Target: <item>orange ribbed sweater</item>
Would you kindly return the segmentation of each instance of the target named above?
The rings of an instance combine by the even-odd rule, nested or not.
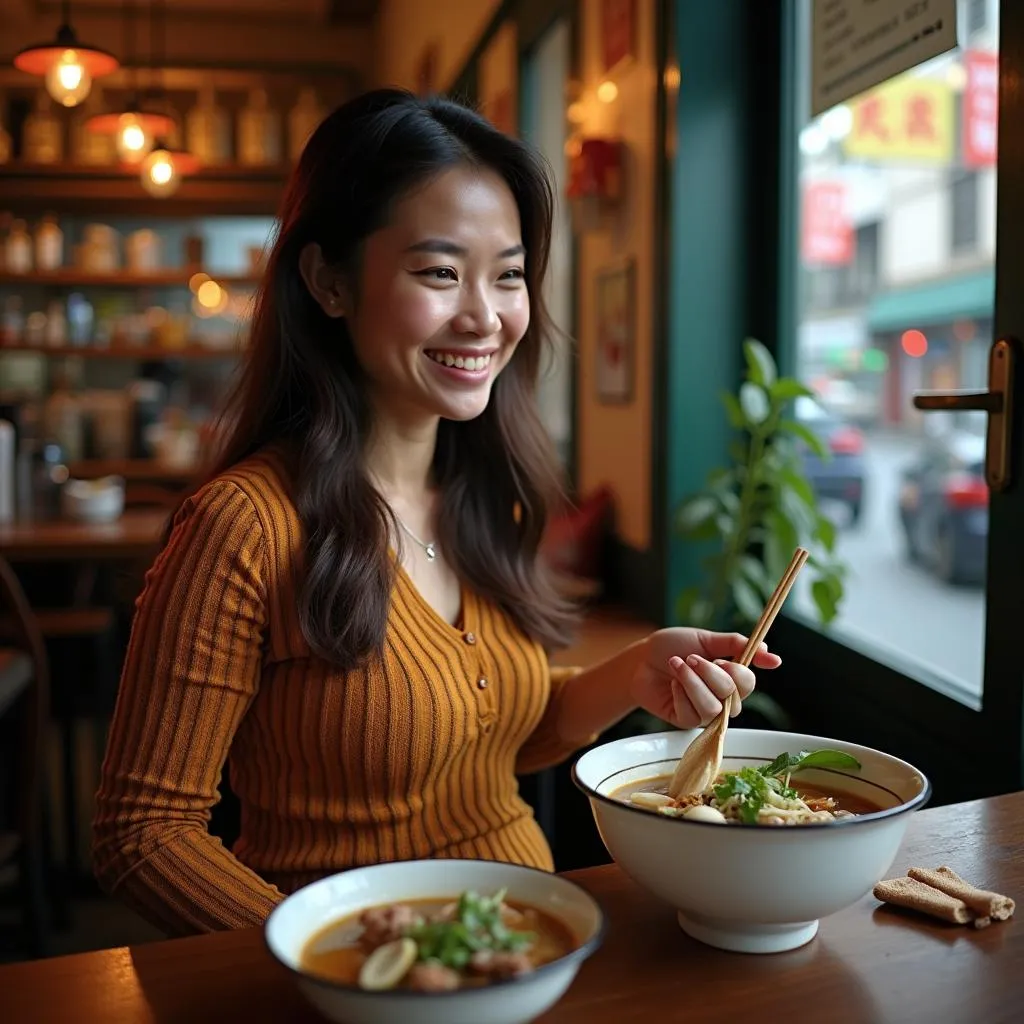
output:
[[[572,670],[550,669],[545,653],[500,610],[464,587],[461,629],[449,624],[424,600],[404,570],[398,569],[382,657],[348,674],[309,652],[297,619],[296,581],[302,553],[302,529],[277,456],[262,452],[217,478],[187,501],[175,519],[171,538],[148,573],[138,603],[101,776],[94,827],[94,864],[100,883],[170,934],[258,925],[285,893],[326,874],[357,865],[424,857],[482,857],[552,869],[551,853],[514,776],[555,764],[573,752],[556,733],[560,689]],[[207,828],[225,761],[241,805],[241,835],[230,852]]]

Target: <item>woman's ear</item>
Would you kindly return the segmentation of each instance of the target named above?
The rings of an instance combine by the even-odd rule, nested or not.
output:
[[[329,265],[325,260],[320,246],[316,243],[308,243],[300,253],[299,267],[301,275],[308,290],[327,316],[334,318],[342,318],[350,314],[349,290],[340,271]]]

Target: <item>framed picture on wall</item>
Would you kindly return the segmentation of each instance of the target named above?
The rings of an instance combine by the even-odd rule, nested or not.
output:
[[[634,396],[636,311],[635,302],[635,263],[630,259],[616,266],[599,271],[596,281],[596,384],[598,401],[607,404],[625,404],[631,402]]]
[[[606,74],[629,63],[636,56],[637,34],[637,0],[600,0],[600,48],[602,73]]]

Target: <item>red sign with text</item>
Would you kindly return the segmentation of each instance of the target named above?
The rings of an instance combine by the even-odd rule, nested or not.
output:
[[[803,200],[801,252],[803,262],[808,265],[825,266],[848,265],[854,258],[854,233],[846,209],[846,186],[841,182],[816,181],[805,185]]]
[[[999,65],[997,53],[970,51],[966,54],[966,68],[967,78],[963,101],[962,153],[965,165],[972,168],[992,167],[997,161]]]

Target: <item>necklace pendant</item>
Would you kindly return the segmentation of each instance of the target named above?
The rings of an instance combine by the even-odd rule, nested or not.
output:
[[[436,550],[433,543],[428,543],[425,547],[425,551],[426,557],[429,562],[433,562],[436,557]]]

